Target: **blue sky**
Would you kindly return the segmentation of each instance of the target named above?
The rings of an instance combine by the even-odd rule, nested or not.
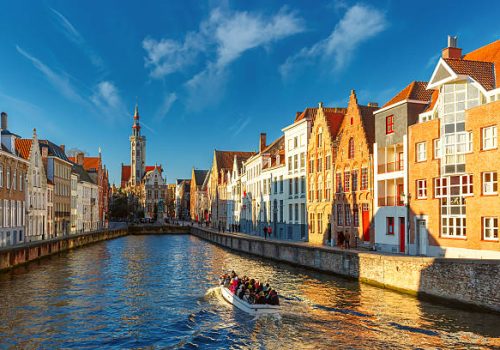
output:
[[[280,136],[281,128],[292,122],[296,112],[321,101],[330,106],[345,105],[351,89],[355,89],[361,102],[385,102],[411,80],[428,80],[449,34],[459,35],[459,46],[467,52],[498,39],[500,35],[498,20],[500,1],[484,1],[482,6],[472,6],[466,1],[295,1],[287,2],[266,0],[244,1],[209,1],[195,0],[173,1],[12,1],[0,0],[0,109],[9,113],[9,130],[29,138],[35,126],[40,137],[95,155],[100,146],[113,183],[119,183],[120,163],[129,163],[129,142],[134,104],[138,100],[144,134],[147,138],[147,164],[161,163],[166,169],[168,181],[190,176],[191,167],[208,168],[212,160],[213,149],[238,150],[257,150],[259,132],[268,132],[268,141]]]

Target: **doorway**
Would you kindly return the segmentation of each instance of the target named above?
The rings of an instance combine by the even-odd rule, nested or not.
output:
[[[369,213],[368,204],[363,202],[362,207],[362,215],[363,235],[363,241],[368,242],[370,242],[370,230]]]
[[[405,235],[406,231],[405,218],[403,217],[399,217],[399,241],[400,245],[399,249],[400,253],[405,253]]]
[[[419,245],[419,255],[427,255],[427,249],[428,241],[426,224],[426,220],[422,219],[418,219],[417,222],[418,241]]]

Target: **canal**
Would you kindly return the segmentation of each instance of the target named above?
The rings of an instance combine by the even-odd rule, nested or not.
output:
[[[165,235],[161,236],[129,236],[96,244],[36,262],[0,275],[0,348],[84,348],[149,349],[153,348],[214,349],[319,349],[339,347],[358,348],[494,348],[500,346],[500,315],[472,312],[418,300],[412,297],[349,280],[231,252],[189,235]],[[282,313],[277,317],[254,318],[233,309],[224,302],[214,288],[222,271],[232,269],[270,283],[281,293]]]

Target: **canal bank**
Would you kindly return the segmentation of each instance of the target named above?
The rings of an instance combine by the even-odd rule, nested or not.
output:
[[[7,270],[20,265],[72,249],[103,241],[125,236],[129,234],[127,227],[118,229],[97,231],[75,235],[73,235],[47,240],[32,242],[21,245],[4,247],[0,249],[0,271]]]
[[[259,237],[245,236],[237,234],[221,233],[198,227],[191,227],[191,233],[195,236],[233,250],[292,264],[356,279],[369,284],[424,298],[442,301],[449,301],[500,313],[500,262],[496,260],[452,259],[391,255],[372,252],[362,252],[341,250],[336,248],[311,246],[300,243],[294,243],[271,240],[265,240]]]

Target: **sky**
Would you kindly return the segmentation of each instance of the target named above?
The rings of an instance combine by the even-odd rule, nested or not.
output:
[[[354,88],[361,103],[376,102],[383,104],[411,81],[429,79],[449,34],[458,36],[458,45],[466,53],[500,38],[500,1],[482,1],[482,6],[471,6],[469,1],[324,1],[298,0],[289,2],[268,0],[212,1],[195,0],[167,1],[47,0],[43,1],[0,0],[0,110],[9,113],[9,130],[24,137],[30,137],[36,127],[38,137],[95,156],[100,148],[112,182],[119,184],[121,164],[130,162],[129,144],[134,106],[138,102],[143,134],[147,139],[147,164],[162,164],[166,172],[168,182],[190,177],[192,168],[208,169],[211,165],[214,149],[257,151],[260,132],[267,132],[269,142],[281,135],[281,129],[292,123],[296,112],[323,102],[327,107],[346,106],[350,91]]]

